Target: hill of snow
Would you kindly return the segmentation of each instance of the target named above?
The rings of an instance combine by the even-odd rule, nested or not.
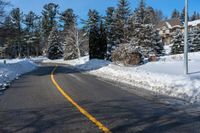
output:
[[[4,88],[4,86],[11,82],[13,80],[17,78],[21,75],[25,73],[29,72],[37,68],[36,64],[35,64],[29,60],[25,59],[14,59],[12,60],[6,60],[6,64],[2,63],[4,62],[4,60],[0,60],[0,89]]]

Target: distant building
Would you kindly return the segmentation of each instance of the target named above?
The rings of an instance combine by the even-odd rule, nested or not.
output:
[[[173,33],[177,30],[181,30],[179,31],[184,32],[183,24],[182,24],[180,19],[171,19],[169,20],[161,21],[161,22],[157,24],[156,28],[159,32],[159,34],[161,37],[162,41],[165,45],[169,45],[171,42],[173,38],[172,32]]]
[[[196,20],[188,22],[188,26],[189,30],[191,30],[195,27],[196,27],[200,28],[200,20]]]

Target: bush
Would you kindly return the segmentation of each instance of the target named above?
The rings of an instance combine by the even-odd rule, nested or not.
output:
[[[121,44],[120,46],[113,51],[112,56],[112,61],[120,64],[127,65],[137,65],[141,64],[143,60],[142,55],[138,50],[132,47],[130,47],[130,44]]]

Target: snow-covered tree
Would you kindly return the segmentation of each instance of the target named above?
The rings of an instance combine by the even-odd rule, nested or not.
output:
[[[17,54],[14,54],[19,56],[17,57],[21,57],[22,51],[22,45],[21,47],[22,41],[21,37],[22,33],[22,14],[23,14],[20,10],[19,8],[14,8],[10,13],[11,20],[13,24],[15,29],[16,29],[17,34],[15,39],[16,41],[12,44],[15,44],[15,49],[16,47],[15,52]]]
[[[34,53],[36,54],[38,42],[37,40],[40,40],[40,36],[37,36],[36,34],[37,30],[38,22],[40,18],[32,11],[30,11],[27,15],[26,13],[23,21],[24,25],[25,23],[25,28],[24,35],[25,33],[24,40],[26,44],[26,49],[25,47],[23,53],[27,55],[24,56],[28,56],[28,57]]]
[[[190,33],[189,31],[189,45],[190,43],[189,47],[191,52],[195,52],[200,51],[200,28],[196,27],[194,28],[193,29]]]
[[[50,4],[45,4],[42,11],[42,26],[43,38],[43,42],[45,45],[46,46],[48,45],[46,43],[51,31],[52,31],[52,28],[57,26],[56,16],[58,11],[59,6],[58,5],[53,3],[48,3]],[[44,54],[46,54],[46,48],[45,46],[44,49]]]
[[[67,36],[64,43],[64,58],[65,60],[69,60],[79,58],[81,57],[81,52],[80,48],[82,44],[86,41],[86,38],[82,36],[79,30],[76,26],[74,26],[68,30]]]
[[[174,54],[179,54],[183,53],[184,49],[184,44],[183,33],[182,35],[181,31],[178,30],[174,33],[173,37],[174,35],[173,41],[172,39],[172,44],[173,44],[171,49],[171,53]]]
[[[78,22],[75,21],[77,21],[77,17],[74,13],[73,9],[70,9],[70,8],[64,11],[65,12],[60,13],[60,21],[62,25],[61,27],[65,30],[63,31],[67,31],[67,29],[68,29],[73,25]]]
[[[115,30],[114,35],[115,42],[113,42],[117,45],[121,43],[125,43],[130,41],[130,36],[129,32],[130,34],[129,28],[128,19],[130,16],[131,12],[130,8],[130,4],[128,0],[119,0],[117,6],[117,7],[114,14],[114,21],[113,26]]]
[[[64,36],[67,36],[65,37],[64,46],[64,58],[65,60],[69,60],[73,59],[80,58],[81,55],[80,50],[80,42],[81,44],[83,40],[80,39],[83,39],[79,37],[79,31],[77,27],[77,17],[74,13],[72,9],[68,9],[62,13],[60,17],[61,22],[65,23],[64,24],[63,29],[64,27]]]
[[[62,44],[60,43],[60,39],[57,28],[55,27],[53,27],[52,32],[51,30],[50,35],[48,39],[48,45],[47,54],[49,59],[58,59],[63,57],[63,53]]]
[[[105,21],[105,25],[107,36],[107,60],[111,60],[111,56],[112,52],[115,48],[116,47],[114,41],[115,41],[114,37],[115,29],[113,25],[114,21],[115,23],[114,15],[114,11],[115,11],[114,7],[108,7],[106,11]]]
[[[159,35],[155,29],[153,22],[151,18],[151,13],[147,7],[146,9],[145,1],[143,0],[141,0],[138,7],[135,11],[132,17],[131,18],[132,35],[132,39],[130,44],[134,44],[134,47],[138,48],[141,53],[142,53],[144,57],[148,57],[152,54],[159,55],[163,52],[163,46],[161,43]]]

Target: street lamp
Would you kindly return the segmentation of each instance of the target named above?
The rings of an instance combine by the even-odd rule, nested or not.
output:
[[[184,39],[184,74],[187,75],[188,73],[188,0],[185,0],[185,21],[184,25],[185,29],[183,30],[185,31],[184,34],[185,32]]]

